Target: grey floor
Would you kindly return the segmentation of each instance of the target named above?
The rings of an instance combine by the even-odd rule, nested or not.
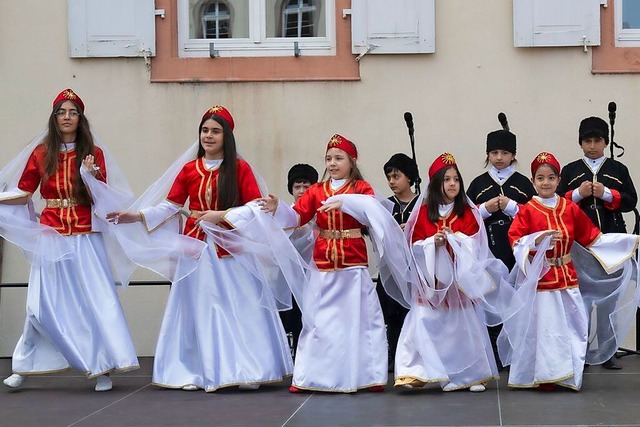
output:
[[[257,391],[242,391],[232,388],[210,393],[160,389],[150,384],[152,358],[141,358],[141,370],[113,376],[114,390],[100,394],[93,391],[94,383],[70,371],[62,374],[30,377],[19,390],[12,390],[3,386],[0,390],[0,426],[275,426],[517,426],[534,425],[577,426],[581,425],[640,426],[640,356],[632,355],[620,359],[623,371],[610,371],[593,365],[586,370],[583,389],[579,392],[568,391],[542,392],[531,390],[511,390],[506,387],[506,374],[497,382],[490,383],[485,393],[472,393],[465,391],[444,393],[436,389],[413,391],[388,387],[384,393],[328,394],[324,393],[302,394],[288,394],[288,383],[265,386]],[[3,378],[10,374],[10,359],[0,359],[0,374]]]

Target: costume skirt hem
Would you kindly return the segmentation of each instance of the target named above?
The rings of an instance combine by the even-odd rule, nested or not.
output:
[[[543,384],[553,384],[574,390],[578,391],[581,388],[561,382],[574,377],[574,374],[570,374],[556,379],[541,381],[537,381],[531,384],[518,384],[508,383],[507,386],[511,388],[537,388]]]
[[[196,384],[190,383],[185,383],[181,385],[172,385],[155,382],[155,381],[151,383],[152,385],[164,388],[171,389],[181,389],[187,386],[195,386],[199,389],[205,390],[205,392],[214,392],[220,389],[238,386],[247,385],[262,385],[279,383],[284,381],[292,376],[292,374],[288,374],[279,378],[266,380],[247,382],[239,382],[222,384],[212,388],[205,388]]]
[[[388,384],[385,382],[375,382],[377,383],[372,383],[368,385],[359,386],[354,389],[348,389],[342,390],[338,389],[318,388],[304,386],[300,386],[294,383],[291,385],[301,390],[314,391],[324,392],[339,393],[353,393],[357,392],[361,390],[367,389],[373,387],[380,386],[384,387]]]
[[[442,390],[447,392],[460,390],[467,389],[475,385],[483,384],[483,385],[489,381],[494,380],[498,380],[500,376],[489,376],[484,379],[467,384],[458,386],[447,390]]]
[[[141,367],[138,365],[131,365],[133,366],[121,367],[115,367],[101,372],[96,374],[93,374],[88,371],[78,371],[89,379],[97,378],[97,377],[108,374],[112,372],[126,372],[136,370]],[[45,375],[55,373],[59,373],[68,371],[76,369],[70,367],[69,367],[59,369],[38,371],[21,371],[13,370],[12,373],[21,375],[25,376],[38,375]]]
[[[410,385],[414,381],[419,381],[426,384],[433,383],[438,383],[447,382],[450,380],[446,377],[435,379],[428,379],[416,376],[408,375],[396,376],[394,383],[394,387],[401,387],[406,385]]]

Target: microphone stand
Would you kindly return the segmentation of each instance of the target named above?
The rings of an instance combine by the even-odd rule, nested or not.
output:
[[[420,193],[420,189],[421,179],[419,173],[416,159],[415,148],[415,141],[414,136],[412,131],[413,129],[412,128],[409,132],[412,155],[412,158],[416,165],[416,169],[417,173],[416,181],[414,184],[416,194],[419,195]]]
[[[412,116],[410,112],[404,112],[404,118],[407,125],[411,148],[412,154],[412,158],[416,166],[416,170],[417,174],[416,179],[414,184],[416,196],[420,194],[420,189],[421,179],[419,174],[419,170],[415,152],[415,144],[414,133],[413,120]]]
[[[614,131],[615,117],[615,111],[611,112],[610,110],[609,115],[609,120],[611,129],[610,132],[610,158],[619,157],[623,156],[625,151],[624,147],[618,144],[614,141],[615,129]],[[621,153],[614,157],[614,147],[620,149]]]

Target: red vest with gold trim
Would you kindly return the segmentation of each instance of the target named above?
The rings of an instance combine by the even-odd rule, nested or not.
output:
[[[313,185],[302,195],[293,208],[300,215],[300,225],[304,225],[316,216],[316,226],[322,230],[337,231],[360,229],[365,227],[349,215],[338,210],[327,212],[317,212],[318,208],[322,206],[322,202],[334,195],[345,194],[358,194],[373,195],[374,191],[368,183],[362,180],[350,180],[336,190],[331,189],[330,181],[321,182]],[[324,271],[331,271],[356,266],[367,266],[368,262],[366,244],[363,237],[339,238],[326,238],[318,235],[314,248],[314,260],[319,270]]]
[[[574,240],[586,247],[590,246],[598,237],[601,232],[581,209],[578,205],[562,197],[558,197],[558,204],[552,208],[547,207],[535,199],[522,206],[513,221],[509,231],[509,238],[512,245],[521,237],[540,231],[549,230],[558,230],[561,234],[561,239],[545,254],[549,258],[561,258],[569,254]],[[551,266],[549,270],[538,283],[538,290],[556,290],[577,287],[578,283],[576,271],[572,261],[564,265],[558,266]]]
[[[217,186],[219,168],[209,170],[205,167],[204,158],[199,158],[184,165],[174,182],[166,199],[177,205],[184,205],[189,198],[189,210],[194,211],[219,210],[217,199],[218,195]],[[249,164],[238,158],[237,164],[238,206],[258,198],[262,197],[256,180]],[[186,222],[183,234],[204,241],[206,236],[202,229],[195,224],[197,218],[189,217]],[[218,247],[218,256],[224,256],[229,254],[227,252]],[[222,222],[220,226],[226,226]]]
[[[18,184],[18,188],[29,193],[34,193],[39,185],[42,199],[53,199],[70,200],[74,198],[73,190],[78,172],[76,164],[76,150],[59,153],[57,171],[51,176],[45,179],[45,161],[46,147],[42,144],[35,148],[28,161]],[[45,207],[41,214],[40,222],[53,228],[61,234],[66,235],[84,234],[92,232],[91,215],[91,205],[78,205],[66,207]],[[106,183],[106,172],[103,152],[99,147],[94,148],[95,165],[100,168],[97,178]]]

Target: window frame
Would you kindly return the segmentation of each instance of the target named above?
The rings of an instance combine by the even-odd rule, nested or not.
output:
[[[351,0],[335,0],[336,46],[336,56],[294,56],[264,57],[182,58],[178,56],[178,8],[176,0],[155,0],[155,9],[165,10],[165,19],[156,19],[157,55],[151,59],[150,76],[151,83],[163,83],[250,82],[317,81],[343,81],[347,82],[360,80],[360,67],[351,51],[351,16],[344,12],[350,9]]]
[[[614,8],[615,36],[615,47],[640,47],[640,28],[636,29],[622,29],[623,19],[623,2],[626,0],[617,0],[617,7]]]
[[[302,33],[302,27],[301,20],[304,13],[311,13],[313,18],[313,14],[317,13],[317,6],[314,2],[318,0],[307,0],[314,4],[310,6],[305,7],[309,10],[302,10],[299,6],[295,12],[286,12],[286,8],[285,1],[289,3],[293,0],[283,0],[280,7],[280,19],[281,23],[280,28],[281,34],[285,34],[287,31],[288,15],[298,15],[296,29],[298,33]],[[317,26],[315,19],[312,19],[312,25]],[[299,3],[306,0],[296,0]],[[286,37],[285,35],[280,37]]]
[[[233,35],[232,34],[231,15],[231,11],[228,6],[226,1],[219,0],[215,0],[208,4],[205,10],[208,9],[211,5],[215,5],[217,10],[216,9],[215,19],[209,19],[205,16],[208,14],[203,15],[200,19],[202,24],[203,38],[209,40],[206,36],[207,32],[207,27],[203,24],[206,22],[215,22],[216,33],[220,34],[220,23],[223,21],[227,21],[227,28],[229,36]],[[227,15],[226,17],[220,17],[220,5],[224,5],[226,9]],[[220,39],[216,37],[212,40]]]
[[[619,0],[608,0],[606,7],[601,8],[601,24],[602,42],[600,46],[593,48],[592,59],[592,74],[607,74],[618,73],[622,74],[631,73],[640,73],[640,47],[621,47],[615,45],[615,11],[620,5]]]
[[[189,22],[191,11],[188,0],[177,0],[178,22],[178,56],[182,58],[210,58],[211,42],[218,57],[260,57],[295,56],[295,42],[301,56],[336,56],[336,25],[335,0],[324,0],[324,14],[326,33],[326,37],[266,37],[266,0],[247,0],[249,7],[249,37],[245,38],[211,39],[190,39],[189,34]],[[278,21],[273,24],[278,29]],[[279,17],[275,18],[279,21]]]

